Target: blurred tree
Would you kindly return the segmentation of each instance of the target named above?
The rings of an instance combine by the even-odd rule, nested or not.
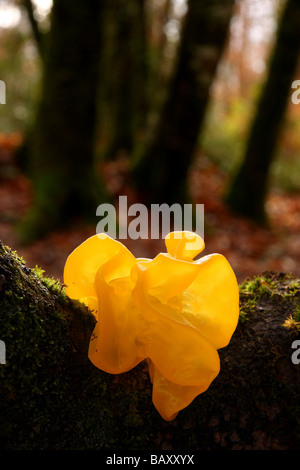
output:
[[[41,59],[43,60],[44,56],[43,49],[43,38],[44,34],[41,31],[37,20],[35,16],[33,4],[31,0],[22,0],[21,3],[25,7],[29,21],[31,26],[33,36]]]
[[[188,169],[192,159],[209,97],[210,87],[213,81],[218,63],[226,41],[228,28],[231,18],[234,0],[189,0],[187,12],[184,23],[175,71],[170,84],[169,93],[161,113],[160,118],[152,139],[133,171],[134,180],[148,202],[166,203],[183,202],[187,200],[186,179]]]
[[[287,0],[279,23],[276,41],[270,63],[267,79],[262,91],[257,105],[256,114],[253,121],[243,161],[230,187],[226,200],[229,206],[234,210],[260,223],[265,223],[267,219],[265,209],[265,198],[267,193],[269,172],[276,149],[277,140],[289,97],[292,82],[297,68],[300,49],[300,0]]]
[[[108,159],[114,159],[120,154],[130,154],[134,146],[137,131],[144,126],[145,121],[147,101],[146,97],[147,79],[147,55],[145,15],[145,0],[133,0],[129,2],[125,0],[116,0],[111,3],[107,3],[107,7],[105,19],[105,49],[107,48],[109,36],[112,44],[110,55],[105,50],[103,55],[107,55],[105,64],[106,76],[105,81],[111,97],[109,101],[111,119],[109,143],[104,156]]]
[[[103,3],[92,0],[54,0],[53,4],[50,29],[44,54],[44,70],[40,102],[30,144],[30,170],[33,182],[34,202],[32,209],[20,227],[23,239],[41,236],[47,232],[69,222],[76,216],[96,217],[96,208],[103,199],[103,190],[94,170],[94,135],[97,117],[97,93],[99,66],[101,22]]]

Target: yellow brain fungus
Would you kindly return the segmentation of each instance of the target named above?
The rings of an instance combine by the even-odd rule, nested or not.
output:
[[[197,396],[207,389],[220,371],[220,362],[217,350],[227,346],[238,322],[239,308],[239,292],[236,277],[224,255],[212,254],[193,260],[204,248],[204,242],[200,236],[192,232],[170,232],[166,239],[167,253],[160,253],[153,259],[136,259],[124,245],[104,234],[92,236],[73,251],[67,259],[64,271],[64,281],[69,297],[80,300],[94,311],[97,321],[89,346],[89,358],[96,367],[111,374],[118,374],[128,371],[146,358],[149,363],[149,371],[153,387],[153,403],[163,419],[170,421]]]

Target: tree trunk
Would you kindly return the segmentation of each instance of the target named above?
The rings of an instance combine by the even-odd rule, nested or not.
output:
[[[23,224],[23,237],[34,238],[71,221],[75,216],[84,217],[96,217],[96,207],[102,202],[103,192],[95,172],[94,163],[94,137],[96,122],[97,93],[99,65],[101,20],[103,4],[90,0],[85,1],[55,0],[52,8],[51,29],[48,36],[41,96],[30,149],[30,167],[34,189],[34,205],[28,217]]]
[[[111,121],[109,130],[109,142],[104,152],[105,160],[113,160],[120,156],[129,156],[133,150],[138,132],[144,127],[146,111],[147,63],[145,14],[144,0],[136,0],[129,2],[122,0],[117,0],[111,4],[107,5],[105,38],[106,44],[109,40],[112,51],[106,51],[104,61],[107,73],[105,94],[109,93],[108,100],[108,109],[104,109],[102,119],[108,114]]]
[[[277,38],[271,61],[267,80],[261,94],[247,144],[244,160],[231,185],[226,201],[233,210],[260,223],[265,223],[267,219],[265,211],[265,199],[268,189],[268,180],[270,169],[275,153],[281,124],[283,119],[289,96],[293,79],[297,67],[300,48],[300,4],[298,0],[287,0],[285,8],[278,29]]]
[[[0,244],[0,339],[6,350],[6,361],[0,361],[0,444],[1,450],[106,450],[124,453],[136,450],[148,450],[153,452],[192,453],[203,450],[241,449],[254,450],[300,449],[300,413],[298,405],[300,386],[299,346],[293,342],[299,338],[299,316],[300,280],[287,275],[267,273],[245,282],[240,288],[240,318],[238,326],[228,346],[220,350],[221,371],[205,393],[199,396],[171,422],[164,422],[154,407],[151,398],[151,386],[145,362],[128,372],[120,375],[110,375],[94,367],[88,359],[88,345],[95,323],[93,315],[81,304],[70,300],[59,283],[42,276],[37,270],[32,270],[8,248]]]
[[[225,44],[234,1],[230,0],[222,1],[190,0],[182,34],[181,45],[179,51],[177,66],[171,81],[169,95],[163,108],[154,137],[134,171],[134,180],[146,199],[150,203],[164,203],[187,202],[186,178],[188,169],[192,159],[209,97],[210,87],[213,81],[218,63]]]

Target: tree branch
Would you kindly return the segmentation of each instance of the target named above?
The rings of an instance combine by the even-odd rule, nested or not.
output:
[[[300,280],[283,274],[265,273],[240,285],[240,318],[238,326],[228,346],[220,350],[221,371],[207,391],[200,395],[171,422],[164,421],[153,406],[151,394],[152,390],[146,363],[142,363],[127,373],[116,375],[106,373],[93,366],[88,357],[89,340],[95,325],[95,318],[83,305],[68,298],[59,282],[44,277],[37,269],[29,269],[15,253],[0,243],[0,342],[6,349],[6,364],[0,363],[0,449],[5,450],[115,450],[119,452],[136,450],[189,452],[194,453],[203,450],[300,450],[300,420],[299,397],[300,393],[299,334],[299,312]]]
[[[31,0],[22,0],[22,2],[26,9],[28,17],[32,30],[33,35],[39,52],[40,57],[43,61],[43,49],[42,45],[43,39],[43,34],[40,30],[38,22],[35,17],[33,5]]]

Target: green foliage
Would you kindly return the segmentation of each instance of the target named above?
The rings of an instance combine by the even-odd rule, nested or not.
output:
[[[270,187],[276,188],[286,193],[297,192],[300,187],[298,175],[300,170],[299,153],[300,140],[299,139],[299,129],[300,121],[298,107],[294,105],[288,108],[284,122],[282,124],[280,134],[278,137],[278,143],[275,157],[270,170]]]
[[[212,160],[219,165],[221,169],[227,173],[231,173],[235,172],[241,161],[245,147],[246,137],[245,138],[249,117],[249,107],[248,102],[242,100],[242,98],[237,98],[226,105],[215,100],[210,104],[207,113],[204,127],[200,137],[200,144],[205,154]]]
[[[205,123],[200,138],[200,145],[205,154],[213,161],[218,164],[223,171],[230,175],[235,174],[241,163],[245,153],[249,129],[251,118],[254,112],[254,106],[261,84],[257,84],[249,94],[248,99],[241,97],[229,97],[227,103],[223,101],[213,100],[208,108]],[[299,142],[299,130],[300,120],[295,110],[294,113],[290,112],[282,126],[280,136],[278,136],[278,143],[274,160],[270,169],[269,182],[270,187],[286,192],[293,192],[299,190],[299,180],[298,176],[300,169],[300,164],[298,156]]]
[[[272,187],[279,189],[287,193],[297,192],[299,189],[299,179],[297,175],[299,175],[300,168],[300,164],[299,159],[290,159],[288,155],[284,152],[279,154],[277,159],[273,163],[270,175],[270,180]]]
[[[40,72],[40,65],[38,55],[33,41],[19,28],[12,28],[7,30],[1,29],[0,34],[1,45],[0,64],[0,79],[4,81],[6,85],[6,105],[1,107],[1,132],[8,133],[23,132],[27,132],[29,123],[32,119],[39,89]]]

